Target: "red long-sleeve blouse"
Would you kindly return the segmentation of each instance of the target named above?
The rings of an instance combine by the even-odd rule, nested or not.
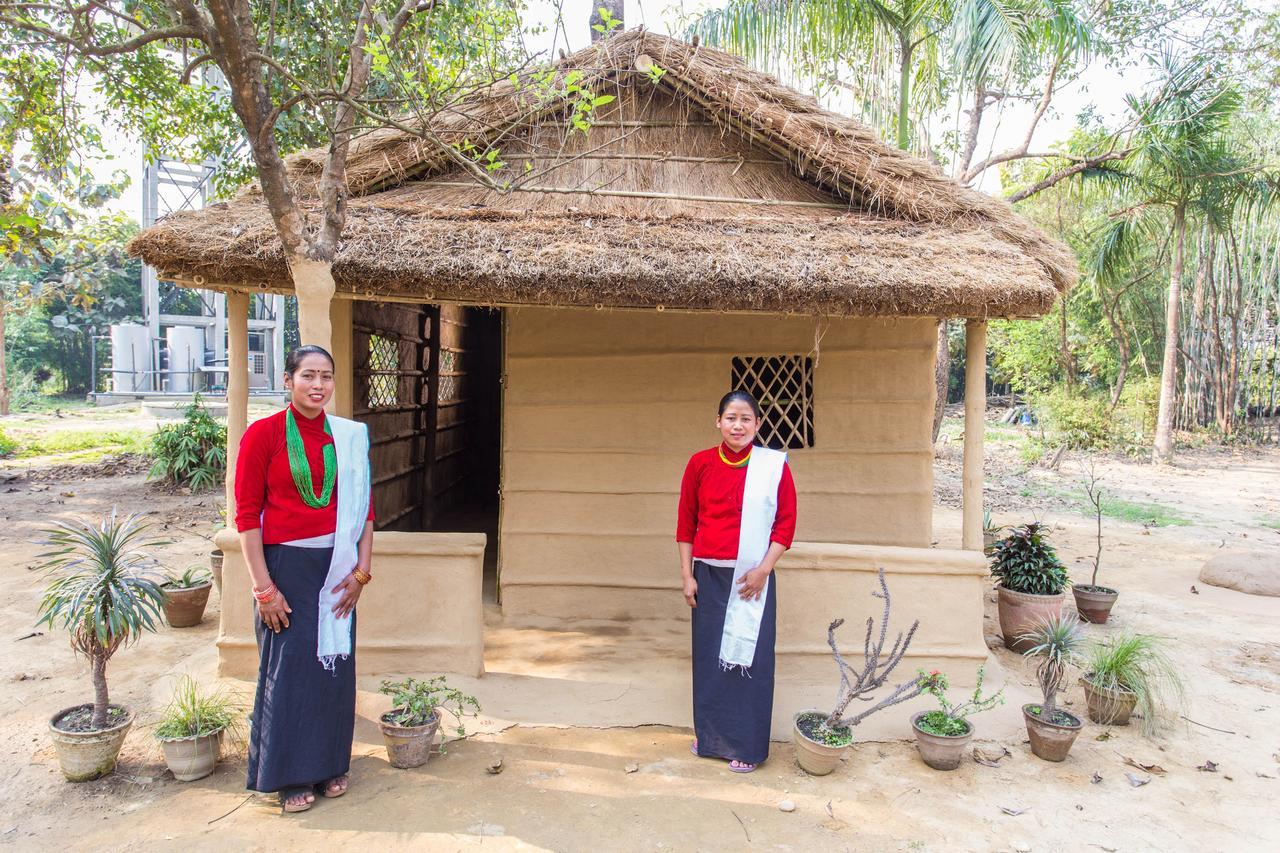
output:
[[[736,454],[723,444],[694,454],[688,462],[682,479],[676,536],[677,542],[691,542],[696,559],[732,561],[737,558],[747,466],[733,468],[720,459],[720,451],[733,462],[740,461],[747,454],[748,448]],[[789,464],[785,463],[778,488],[777,508],[770,540],[790,549],[794,535],[797,505],[795,488]]]
[[[241,441],[235,474],[236,526],[240,532],[261,528],[264,544],[276,544],[332,534],[336,531],[337,512],[336,485],[334,496],[326,507],[313,508],[304,503],[294,483],[288,460],[285,431],[285,410],[250,424]],[[326,414],[309,419],[294,409],[294,414],[311,469],[313,490],[318,495],[323,486],[323,448],[334,441],[325,431]],[[374,520],[372,495],[367,519]]]

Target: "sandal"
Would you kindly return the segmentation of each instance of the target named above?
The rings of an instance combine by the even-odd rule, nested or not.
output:
[[[296,813],[308,811],[314,805],[314,792],[306,787],[298,786],[284,789],[279,792],[280,803],[283,813]],[[296,801],[301,798],[300,802]]]
[[[697,747],[697,739],[695,738],[691,746],[690,751],[694,756],[701,757]]]
[[[321,794],[326,798],[337,798],[342,796],[347,792],[349,785],[349,774],[342,774],[328,780],[317,787],[321,787]]]
[[[731,772],[740,773],[749,773],[755,771],[758,765],[750,764],[736,760],[731,760],[729,763],[729,768]]]

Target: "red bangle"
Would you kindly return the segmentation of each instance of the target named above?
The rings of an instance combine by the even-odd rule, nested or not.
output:
[[[274,600],[278,591],[276,585],[272,584],[262,591],[255,587],[252,590],[255,600],[264,604]]]

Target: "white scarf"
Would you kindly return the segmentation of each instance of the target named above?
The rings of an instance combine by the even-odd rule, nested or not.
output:
[[[337,477],[336,486],[337,518],[332,555],[328,573],[319,595],[318,634],[318,658],[327,670],[333,670],[337,658],[347,659],[352,649],[351,617],[339,618],[332,610],[342,596],[332,589],[350,574],[358,560],[358,545],[368,517],[370,494],[369,438],[366,425],[347,419],[326,415],[335,446]]]
[[[742,576],[759,565],[767,553],[777,509],[777,493],[787,455],[783,452],[757,446],[752,448],[745,481],[739,543],[732,584],[726,609],[719,663],[725,669],[740,667],[745,674],[753,662],[760,627],[772,577],[767,578],[759,599],[746,600],[741,597],[738,582]]]

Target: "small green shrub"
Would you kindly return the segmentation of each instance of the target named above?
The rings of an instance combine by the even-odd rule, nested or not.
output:
[[[990,709],[1004,702],[1003,689],[983,697],[982,692],[985,675],[985,666],[980,666],[977,671],[976,684],[972,696],[966,701],[954,705],[947,699],[946,692],[949,686],[949,681],[946,675],[936,670],[930,673],[919,670],[919,681],[923,692],[934,696],[939,702],[940,710],[930,711],[920,718],[917,724],[923,731],[940,736],[962,736],[972,729],[967,717]]]
[[[1112,446],[1112,425],[1106,396],[1070,391],[1064,388],[1056,388],[1034,396],[1033,405],[1037,415],[1049,432],[1053,433],[1058,444],[1065,444],[1072,449],[1105,449]]]
[[[151,450],[154,462],[149,475],[154,479],[161,479],[175,485],[188,487],[193,491],[201,491],[215,486],[226,471],[226,428],[212,417],[197,395],[192,403],[186,408],[182,422],[161,427],[153,436]]]
[[[183,676],[177,684],[171,702],[162,713],[161,718],[155,729],[155,737],[160,740],[174,740],[209,735],[226,730],[235,731],[239,726],[238,714],[240,710],[238,704],[223,690],[206,692],[189,676]]]
[[[1086,679],[1096,686],[1115,691],[1126,691],[1136,695],[1138,710],[1142,717],[1144,734],[1152,735],[1173,718],[1184,703],[1184,686],[1180,673],[1165,651],[1163,642],[1154,636],[1123,631],[1095,644],[1089,649]]]
[[[400,726],[409,727],[426,725],[439,709],[448,712],[457,722],[456,733],[460,736],[465,736],[463,717],[477,715],[481,709],[475,698],[449,686],[445,676],[441,675],[425,681],[409,678],[401,682],[383,681],[379,691],[392,698],[393,709],[382,716],[383,720]]]
[[[1069,583],[1067,572],[1047,538],[1047,531],[1041,523],[1033,522],[1013,529],[1011,533],[993,546],[991,574],[1003,588],[1016,592],[1040,595],[1056,595],[1064,591]]]
[[[0,429],[0,459],[9,456],[16,452],[19,443],[14,439],[8,437],[2,429]]]

